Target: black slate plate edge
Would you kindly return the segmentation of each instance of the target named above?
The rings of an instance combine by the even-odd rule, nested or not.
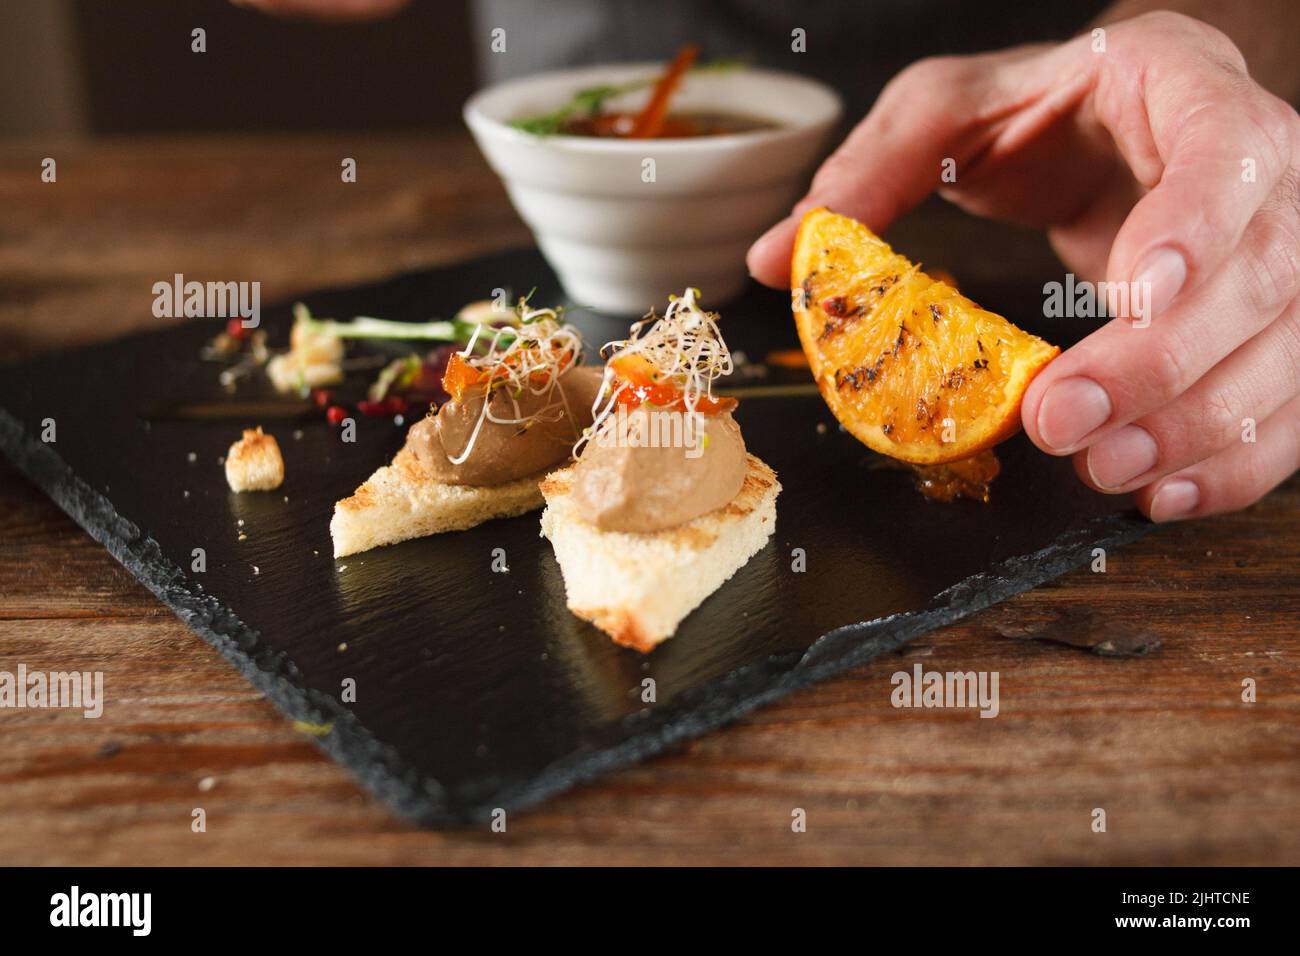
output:
[[[734,721],[793,692],[867,662],[923,634],[1029,590],[1089,561],[1095,547],[1114,548],[1137,540],[1156,527],[1136,512],[1100,516],[1072,534],[1070,544],[1056,543],[1033,554],[1017,556],[945,589],[926,609],[843,626],[822,636],[803,653],[742,668],[695,690],[688,710],[655,726],[652,716],[636,736],[614,747],[553,762],[526,785],[501,791],[492,804],[484,803],[470,810],[470,820],[489,820],[494,807],[529,807],[592,779],[660,753],[678,742],[691,739]],[[783,671],[773,680],[769,677],[777,668]]]
[[[158,543],[117,512],[109,500],[82,481],[49,445],[26,435],[21,423],[5,410],[0,408],[0,448],[15,465],[191,629],[211,645],[290,719],[318,726],[332,724],[329,732],[314,739],[328,754],[351,771],[365,787],[403,817],[414,820],[453,820],[438,784],[406,769],[394,751],[378,741],[336,699],[295,685],[293,664],[285,656],[262,647],[258,633],[244,624],[232,610],[185,576],[182,570],[162,555]]]
[[[496,809],[525,809],[577,785],[659,753],[677,743],[722,726],[788,694],[896,649],[915,637],[1032,588],[1088,561],[1093,547],[1116,547],[1140,538],[1154,527],[1134,512],[1101,516],[1069,538],[1031,555],[1018,556],[947,588],[924,610],[843,626],[825,634],[804,652],[742,668],[693,692],[690,699],[677,703],[678,714],[657,724],[651,711],[637,736],[611,748],[576,753],[547,765],[526,784],[502,789],[474,804],[452,805],[439,782],[408,767],[392,749],[379,742],[335,698],[296,686],[294,665],[285,656],[260,647],[259,635],[162,555],[160,546],[114,509],[109,501],[77,477],[50,446],[27,435],[19,421],[0,408],[0,447],[11,461],[191,629],[211,645],[289,718],[315,725],[331,724],[331,730],[314,741],[401,817],[425,826],[450,827],[489,820]]]

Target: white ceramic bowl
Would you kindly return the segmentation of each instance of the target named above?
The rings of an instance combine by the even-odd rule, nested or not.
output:
[[[737,113],[777,123],[775,128],[726,135],[656,140],[628,140],[573,136],[537,137],[512,128],[508,121],[553,112],[580,89],[656,76],[664,64],[642,63],[555,71],[498,84],[473,95],[464,106],[464,119],[491,166],[502,178],[514,203],[573,302],[608,312],[640,314],[666,303],[668,294],[693,286],[701,290],[704,303],[718,306],[741,290],[747,279],[744,257],[749,244],[788,212],[806,186],[809,173],[842,111],[838,95],[822,84],[797,75],[756,69],[691,74],[673,99],[672,110]],[[635,110],[647,100],[646,90],[608,101],[606,109]],[[653,160],[653,181],[646,181],[647,160]]]

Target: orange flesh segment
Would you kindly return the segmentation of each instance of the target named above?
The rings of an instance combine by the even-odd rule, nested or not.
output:
[[[609,364],[614,373],[627,387],[618,393],[616,400],[618,404],[636,407],[647,403],[657,407],[669,409],[684,408],[685,395],[673,382],[661,381],[659,373],[647,359],[638,354],[614,358]],[[734,410],[739,403],[733,398],[714,398],[707,395],[699,395],[695,410],[705,416]]]
[[[442,386],[449,396],[457,401],[463,401],[465,394],[468,390],[484,383],[490,383],[503,380],[509,377],[505,370],[499,367],[489,371],[484,371],[469,364],[458,351],[451,355],[442,380]],[[549,381],[550,372],[542,370],[531,372],[530,379],[534,385],[544,385]],[[556,367],[556,372],[561,375],[571,365],[572,355],[566,351],[562,356]]]
[[[1060,350],[971,301],[946,282],[933,280],[862,224],[819,207],[804,215],[792,260],[792,299],[798,332],[816,383],[832,412],[850,433],[875,451],[913,464],[942,464],[968,458],[1008,438],[1019,428],[1021,398],[1032,379]]]

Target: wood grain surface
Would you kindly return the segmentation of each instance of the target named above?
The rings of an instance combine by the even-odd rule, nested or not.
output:
[[[1300,481],[1295,480],[1243,514],[1164,528],[1109,556],[1105,574],[1083,569],[759,712],[742,722],[509,819],[506,831],[421,832],[392,818],[11,466],[0,463],[0,670],[103,670],[107,705],[98,721],[59,710],[0,710],[0,863],[149,864],[965,863],[1300,864]],[[0,146],[0,355],[30,353],[150,326],[151,283],[183,271],[189,278],[260,279],[265,300],[451,261],[528,240],[498,185],[465,136],[449,134],[389,138],[267,137]],[[958,273],[1014,279],[1047,267],[1041,244],[929,209],[901,227],[934,260]],[[894,709],[890,676],[919,662],[928,670],[994,670],[1001,675],[1001,714],[985,721],[971,711]],[[358,159],[359,183],[340,184],[339,162]],[[40,160],[57,158],[59,182],[40,183]],[[1107,832],[1091,832],[1093,809],[1106,810]],[[1241,701],[1246,677],[1258,683],[1258,702]],[[791,832],[794,809],[807,811],[807,832]],[[191,832],[191,812],[203,807],[207,832]]]

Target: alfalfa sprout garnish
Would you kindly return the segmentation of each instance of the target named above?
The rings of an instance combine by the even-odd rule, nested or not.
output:
[[[713,396],[713,383],[733,371],[733,359],[717,325],[717,316],[699,307],[700,290],[689,287],[682,296],[672,295],[663,317],[652,311],[632,326],[628,339],[607,343],[600,352],[607,360],[604,377],[592,409],[594,422],[575,448],[575,453],[612,415],[617,405],[638,406],[644,404],[692,413],[711,414],[732,410],[735,400]]]
[[[463,350],[452,355],[443,384],[452,399],[462,400],[470,389],[482,389],[482,402],[474,428],[463,451],[449,460],[456,465],[468,460],[485,423],[516,426],[522,431],[540,422],[556,421],[571,415],[565,392],[559,385],[560,375],[582,360],[582,340],[577,328],[562,320],[562,308],[532,308],[528,294],[508,313],[497,313],[501,319],[477,323]],[[519,400],[526,395],[541,397],[532,411],[524,411]],[[496,395],[503,395],[505,400],[494,400]]]

